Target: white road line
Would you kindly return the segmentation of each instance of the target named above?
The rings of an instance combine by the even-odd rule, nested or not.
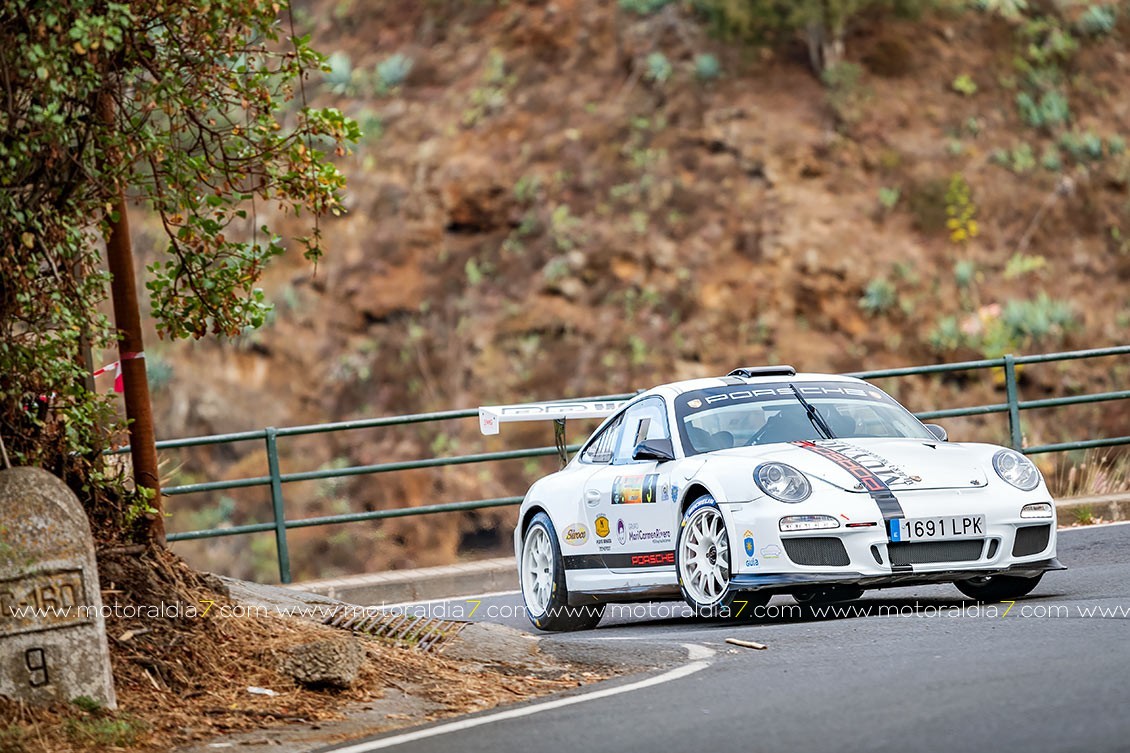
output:
[[[714,656],[716,652],[712,649],[704,645],[689,643],[685,643],[681,645],[688,651],[688,659],[695,661],[699,661],[706,660]]]
[[[709,667],[709,662],[699,660],[647,679],[626,685],[609,688],[582,695],[568,697],[479,717],[461,720],[416,731],[335,749],[332,753],[368,753],[427,738],[463,731],[495,722],[525,717],[538,713],[590,701],[636,691],[686,677]]]

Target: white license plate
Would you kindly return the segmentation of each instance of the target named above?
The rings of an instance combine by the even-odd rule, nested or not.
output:
[[[967,516],[944,516],[931,518],[909,519],[894,519],[889,521],[890,541],[895,542],[905,542],[959,538],[981,537],[985,536],[985,515],[969,515]]]

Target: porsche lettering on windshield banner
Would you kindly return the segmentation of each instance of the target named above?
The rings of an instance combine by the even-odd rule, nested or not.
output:
[[[683,393],[675,401],[680,413],[684,414],[715,407],[751,402],[794,398],[793,385],[787,384],[769,384],[756,387],[712,387]],[[796,382],[796,391],[806,398],[833,397],[897,405],[894,400],[884,393],[868,385],[853,386],[840,383]]]

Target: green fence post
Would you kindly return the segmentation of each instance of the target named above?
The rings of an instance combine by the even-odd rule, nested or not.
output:
[[[274,519],[276,543],[280,580],[282,584],[289,584],[291,580],[289,554],[287,542],[286,525],[277,447],[277,428],[268,426],[265,431],[265,436],[271,493],[271,499]]]
[[[1021,452],[1023,448],[1023,441],[1020,420],[1020,414],[1015,359],[1012,354],[1006,354],[1004,358],[1004,364],[1009,420],[1010,435],[1012,448]]]

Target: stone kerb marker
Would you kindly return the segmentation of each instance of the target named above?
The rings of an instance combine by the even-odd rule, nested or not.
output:
[[[83,695],[111,709],[116,706],[93,543],[87,519],[79,501],[64,483],[44,470],[33,468],[15,468],[0,471],[0,694],[31,702],[70,701]]]

